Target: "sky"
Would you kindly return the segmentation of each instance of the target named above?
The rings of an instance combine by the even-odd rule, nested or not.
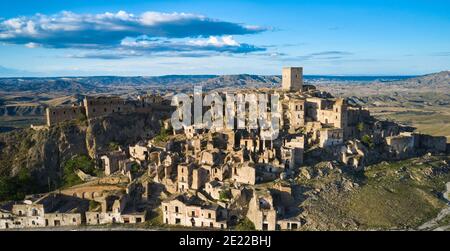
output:
[[[340,0],[298,0],[294,1],[242,0],[210,0],[206,1],[186,0],[143,1],[131,0],[69,0],[1,0],[0,5],[0,77],[53,76],[97,76],[101,75],[146,76],[181,74],[280,74],[282,66],[303,66],[305,75],[421,75],[450,69],[450,1],[388,0]]]

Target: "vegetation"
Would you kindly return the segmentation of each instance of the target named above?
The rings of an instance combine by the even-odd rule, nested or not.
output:
[[[114,151],[119,150],[120,145],[118,143],[114,142],[110,142],[108,146],[108,148],[110,151]]]
[[[436,216],[445,204],[437,195],[437,191],[443,191],[445,188],[444,183],[450,179],[450,173],[444,171],[436,176],[432,172],[440,169],[439,159],[424,162],[413,159],[395,162],[380,164],[371,167],[366,171],[367,183],[356,193],[352,195],[347,206],[351,215],[357,219],[357,221],[369,228],[413,228]]]
[[[21,169],[17,175],[12,177],[0,177],[0,201],[19,200],[24,199],[25,195],[35,193],[42,192],[43,188],[39,186],[37,182],[33,179],[29,172],[25,169]]]
[[[226,201],[232,198],[232,196],[230,190],[226,189],[228,190],[222,190],[219,194],[219,200],[224,201]]]
[[[369,135],[365,135],[361,138],[361,142],[366,146],[372,149],[375,147],[375,143],[374,145],[373,140]]]
[[[364,130],[364,124],[365,123],[362,122],[358,123],[357,128],[358,131],[361,132]]]
[[[240,231],[248,231],[255,230],[255,226],[252,221],[251,222],[248,218],[244,218],[244,219],[239,221],[235,228],[235,230]]]
[[[21,167],[25,165],[26,158],[25,158],[28,154],[28,152],[36,143],[33,138],[31,129],[27,129],[23,130],[18,130],[3,134],[0,143],[0,177],[6,176],[10,176],[11,167],[16,166]]]
[[[98,202],[94,200],[90,200],[89,203],[89,211],[95,211],[100,209],[101,204]]]
[[[94,176],[98,176],[98,172],[95,168],[95,164],[94,163],[89,157],[85,156],[74,156],[74,157],[66,162],[64,166],[64,172],[62,180],[62,186],[64,187],[68,187],[82,183],[82,181],[78,176],[76,173],[76,170],[80,170],[87,174]]]
[[[133,163],[130,168],[130,172],[134,175],[138,173],[140,169],[140,167],[137,163]]]
[[[158,227],[163,225],[163,216],[162,212],[160,208],[156,208],[158,209],[149,212],[148,219],[145,223],[147,227]]]
[[[154,139],[155,142],[158,143],[166,142],[168,139],[169,135],[168,130],[164,129],[164,127],[161,127],[160,132]]]

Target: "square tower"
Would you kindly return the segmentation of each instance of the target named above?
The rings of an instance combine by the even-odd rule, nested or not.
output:
[[[282,89],[288,91],[302,91],[303,85],[303,68],[301,67],[284,67],[282,71]]]

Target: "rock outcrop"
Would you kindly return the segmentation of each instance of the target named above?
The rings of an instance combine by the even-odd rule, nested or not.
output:
[[[46,185],[50,181],[48,180],[57,182],[62,176],[63,166],[66,161],[76,155],[88,155],[92,158],[95,158],[97,154],[108,151],[110,142],[114,142],[120,145],[127,145],[142,139],[154,136],[160,129],[159,118],[157,114],[115,114],[110,116],[98,118],[88,121],[82,121],[63,123],[51,127],[46,130],[35,131],[31,129],[22,129],[0,134],[0,176],[15,176],[22,168],[26,168],[42,185]]]

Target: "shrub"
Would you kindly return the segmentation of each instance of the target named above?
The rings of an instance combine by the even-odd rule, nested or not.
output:
[[[166,142],[168,139],[169,134],[168,134],[167,130],[165,130],[163,126],[162,128],[161,126],[160,133],[154,138],[155,142],[159,143],[162,142]]]
[[[361,132],[364,130],[364,123],[360,122],[359,124],[358,122],[357,129],[360,133]]]
[[[10,177],[0,177],[0,201],[11,200],[20,200],[24,199],[25,195],[29,194],[36,193],[43,191],[36,181],[31,175],[28,170],[23,168],[19,172],[16,176]]]
[[[79,169],[85,173],[91,175],[95,176],[97,175],[97,171],[93,162],[89,157],[85,156],[74,156],[74,157],[66,162],[64,166],[64,172],[62,180],[63,184],[61,185],[64,187],[68,187],[82,183],[82,181],[75,172],[78,168]]]
[[[246,231],[255,230],[255,226],[252,221],[251,221],[247,218],[242,219],[244,220],[239,221],[239,222],[236,226],[236,230],[241,231]]]
[[[119,146],[120,147],[118,143],[114,142],[110,142],[108,146],[108,147],[110,151],[114,151],[119,150]]]
[[[372,149],[373,149],[375,145],[374,144],[372,138],[368,135],[364,135],[361,140],[362,143],[368,147]]]
[[[222,190],[219,194],[219,200],[223,201],[231,199],[231,192],[228,190]]]

